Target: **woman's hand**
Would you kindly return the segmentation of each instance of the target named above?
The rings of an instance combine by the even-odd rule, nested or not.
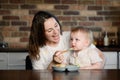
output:
[[[53,61],[49,64],[47,69],[52,69],[52,66],[56,64],[62,64],[64,60],[64,57],[62,53],[64,51],[56,51],[54,55],[53,56]]]
[[[102,69],[101,66],[102,62],[96,62],[98,63],[94,63],[90,66],[82,67],[79,69]]]
[[[59,64],[63,63],[64,59],[64,57],[62,53],[62,51],[56,51],[53,57],[53,61],[57,62],[55,63],[61,63]]]

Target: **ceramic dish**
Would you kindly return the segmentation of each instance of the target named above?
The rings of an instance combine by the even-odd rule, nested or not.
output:
[[[69,65],[67,66],[66,67],[67,71],[78,71],[79,67],[78,67],[74,65]]]
[[[52,67],[54,71],[61,71],[59,72],[68,71],[78,71],[79,67],[78,67],[74,65],[68,65],[64,67],[60,67],[54,66]]]
[[[61,72],[66,70],[66,67],[60,67],[54,66],[52,67],[54,71],[60,71]]]

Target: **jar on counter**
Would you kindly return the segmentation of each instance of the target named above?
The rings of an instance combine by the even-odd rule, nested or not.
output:
[[[0,48],[4,48],[8,47],[8,43],[4,42],[0,42]]]
[[[112,38],[110,41],[110,45],[113,46],[115,46],[117,43],[115,38]]]
[[[104,41],[104,46],[109,46],[109,40],[107,32],[105,32]]]
[[[97,46],[103,46],[104,43],[102,33],[100,31],[97,41]]]
[[[104,41],[103,43],[103,38],[99,38],[97,41],[97,46],[103,46],[103,45]]]

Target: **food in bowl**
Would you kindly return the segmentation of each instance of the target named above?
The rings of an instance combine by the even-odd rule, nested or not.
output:
[[[57,64],[54,66],[59,67],[65,67],[67,65],[63,64]]]

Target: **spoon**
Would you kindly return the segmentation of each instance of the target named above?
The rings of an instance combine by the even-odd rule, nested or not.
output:
[[[69,48],[69,49],[62,51],[62,53],[66,53],[65,52],[73,50],[73,48]]]

